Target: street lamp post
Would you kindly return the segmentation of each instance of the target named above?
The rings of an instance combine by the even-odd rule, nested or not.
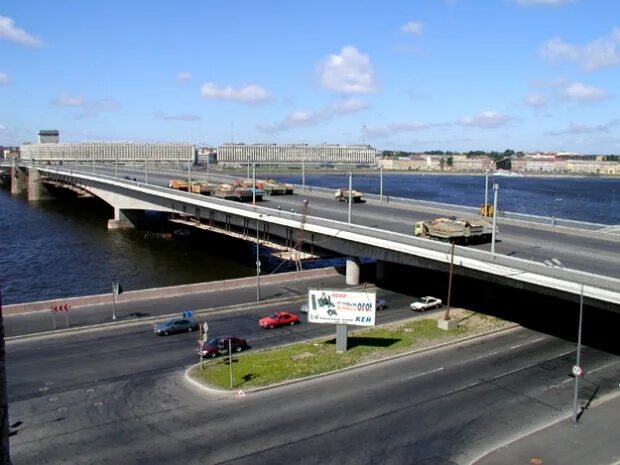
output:
[[[352,203],[352,173],[353,172],[349,171],[349,189],[348,196],[349,194],[348,201],[348,221],[349,225],[351,223]]]
[[[191,157],[188,162],[188,192],[190,193],[192,192],[191,187],[191,168],[192,162]]]
[[[444,316],[444,320],[449,321],[450,319],[449,311],[450,311],[451,300],[451,296],[452,278],[453,274],[454,252],[455,244],[453,240],[451,243],[451,257],[449,271],[449,277],[448,290],[446,310]]]
[[[380,168],[380,200],[382,203],[383,199],[383,167],[381,163]]]
[[[302,160],[302,190],[305,191],[305,160]]]
[[[252,166],[252,205],[256,207],[256,166],[254,163]]]
[[[115,159],[115,177],[118,178],[118,154]]]
[[[494,183],[493,187],[494,193],[493,215],[492,228],[492,237],[491,252],[493,256],[495,253],[496,227],[497,205],[499,186],[498,184]]]
[[[581,284],[580,295],[580,305],[579,314],[578,333],[577,346],[576,363],[574,373],[573,371],[575,381],[574,386],[573,418],[573,422],[577,424],[578,418],[578,405],[579,379],[582,373],[581,368],[580,361],[581,345],[582,331],[583,309],[584,286],[585,285]]]
[[[484,215],[487,216],[488,194],[488,182],[489,172],[489,168],[488,166],[485,172],[485,188],[484,207]]]
[[[145,156],[145,184],[148,184],[148,156]]]
[[[257,218],[256,229],[256,300],[260,302],[260,273],[261,267],[259,251],[259,218]]]

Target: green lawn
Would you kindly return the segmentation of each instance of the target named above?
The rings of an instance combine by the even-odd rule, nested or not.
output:
[[[445,331],[437,328],[437,317],[425,319],[415,318],[405,322],[351,332],[348,337],[348,350],[343,353],[336,353],[335,336],[277,348],[235,355],[233,359],[233,389],[257,387],[327,372],[382,358],[387,356],[452,340],[509,325],[504,321],[471,312],[462,311],[456,312],[461,321],[455,330]],[[198,366],[190,371],[190,376],[212,387],[226,389],[230,389],[230,368],[227,357],[221,357],[204,363],[202,371]]]

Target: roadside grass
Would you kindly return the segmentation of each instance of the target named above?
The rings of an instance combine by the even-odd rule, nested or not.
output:
[[[429,317],[416,318],[378,327],[348,332],[348,350],[343,353],[336,353],[335,336],[280,347],[242,354],[233,355],[233,389],[259,387],[337,370],[376,360],[415,349],[437,344],[511,325],[511,323],[492,317],[468,311],[454,309],[451,314],[459,320],[457,328],[447,331],[437,328],[437,319],[442,317],[436,314]],[[191,377],[211,387],[230,390],[230,375],[229,356],[204,362],[202,369],[195,366],[190,372]]]

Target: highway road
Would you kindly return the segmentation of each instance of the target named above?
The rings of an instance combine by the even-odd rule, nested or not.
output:
[[[620,236],[527,222],[504,218],[498,218],[499,232],[495,248],[496,253],[517,258],[543,263],[553,258],[559,259],[565,268],[577,270],[614,278],[620,278]],[[438,208],[406,204],[368,202],[352,205],[352,222],[361,225],[411,235],[414,222],[454,214]],[[309,199],[308,215],[345,222],[348,218],[348,205],[344,202],[338,202],[329,195],[309,190],[289,196],[265,196],[260,205],[263,207],[300,212],[303,199]],[[187,173],[167,174],[149,172],[148,179],[150,183],[165,187],[172,177],[183,177]],[[144,181],[143,171],[119,170],[120,176],[128,175],[140,182]],[[491,251],[491,243],[468,246],[472,248]],[[97,173],[114,174],[113,170],[99,167]],[[205,179],[205,173],[194,173],[192,180]],[[211,175],[210,180],[214,180],[217,176]]]
[[[495,336],[287,386],[247,394],[242,399],[229,392],[206,392],[187,385],[182,372],[196,361],[194,333],[159,338],[153,334],[149,323],[79,333],[14,340],[7,343],[10,414],[14,432],[10,444],[14,463],[147,464],[263,464],[286,463],[321,464],[465,464],[513,437],[571,413],[572,383],[568,375],[575,359],[575,344],[528,330],[514,329]],[[334,333],[330,326],[306,324],[274,330],[263,330],[257,326],[257,318],[278,306],[210,315],[210,333],[234,333],[247,337],[254,349]],[[620,372],[620,357],[585,347],[581,363],[589,372],[583,384],[583,396],[605,396],[616,390]],[[410,317],[409,297],[381,291],[391,306],[378,314],[379,323]]]

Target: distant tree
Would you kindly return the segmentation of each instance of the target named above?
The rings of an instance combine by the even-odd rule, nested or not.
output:
[[[444,170],[445,163],[445,159],[442,157],[443,158],[439,158],[439,163],[441,171],[442,170]]]
[[[446,160],[447,166],[451,168],[453,165],[453,158],[450,154],[450,156],[448,156]]]

